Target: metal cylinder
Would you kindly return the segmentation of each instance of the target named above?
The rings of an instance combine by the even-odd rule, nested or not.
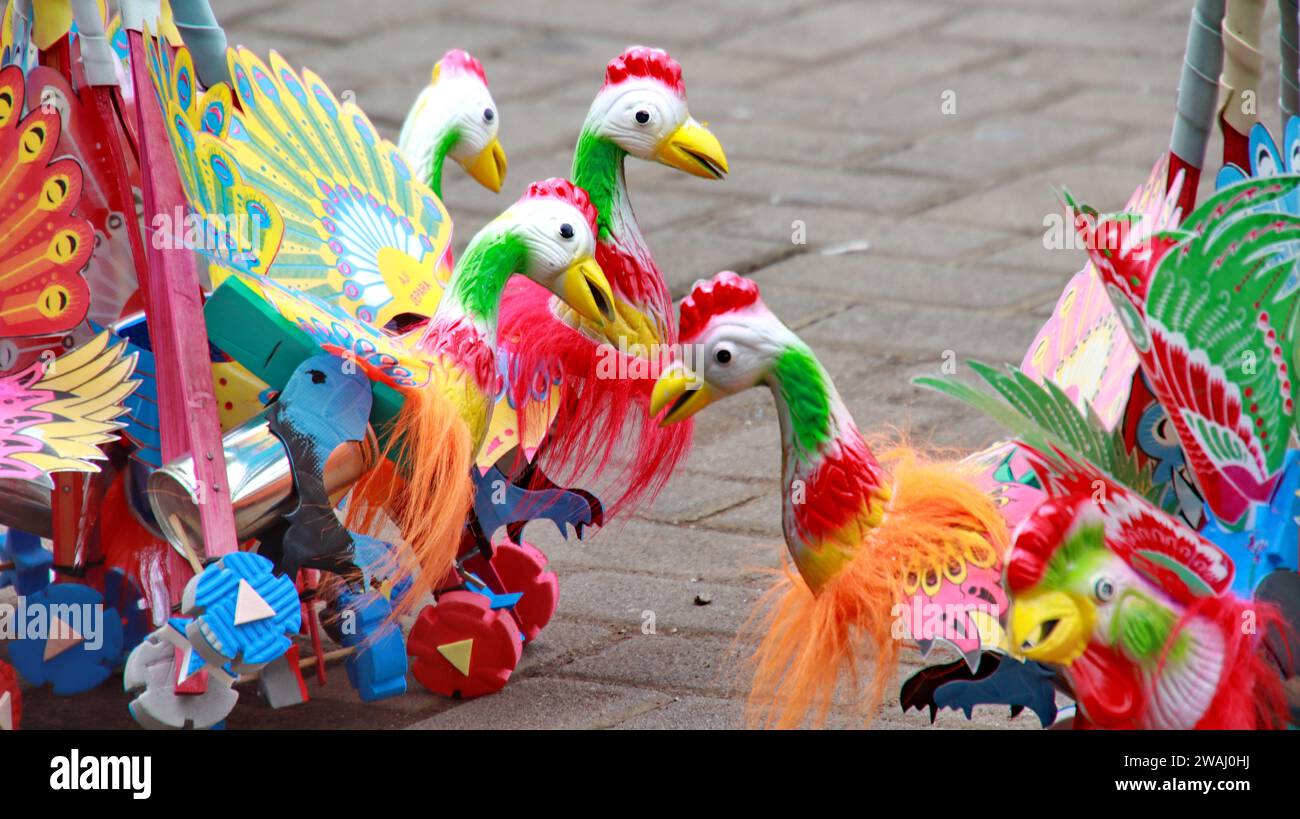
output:
[[[234,511],[237,538],[241,541],[263,533],[296,507],[297,499],[289,455],[282,442],[268,425],[267,413],[263,412],[223,436],[227,481]],[[204,551],[193,457],[188,456],[171,462],[153,472],[147,482],[147,494],[158,526],[169,543],[182,552],[201,555]],[[348,441],[336,448],[327,459],[324,476],[327,490],[333,498],[351,487],[375,462],[377,449],[372,434],[365,442]]]
[[[46,538],[52,538],[52,498],[50,489],[33,481],[13,479],[0,479],[0,525],[24,531]]]

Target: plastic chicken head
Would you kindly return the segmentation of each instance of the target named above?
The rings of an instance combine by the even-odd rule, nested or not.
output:
[[[524,196],[494,222],[501,230],[501,234],[521,243],[523,253],[522,272],[529,278],[545,287],[585,318],[598,322],[612,320],[614,297],[606,276],[594,257],[596,242],[596,211],[585,191],[566,180],[553,178],[531,184]]]
[[[680,65],[662,50],[638,46],[630,48],[607,65],[605,83],[590,108],[585,126],[587,130],[611,141],[632,155],[645,160],[653,160],[703,178],[720,179],[728,172],[727,159],[719,141],[707,127],[693,118],[688,109]]]
[[[788,357],[798,355],[802,347],[793,333],[763,304],[757,284],[727,270],[706,281],[698,282],[681,305],[681,357],[664,370],[654,387],[651,404],[652,416],[668,409],[659,422],[664,426],[684,420],[719,399],[767,382]]]
[[[498,139],[500,120],[499,112],[489,90],[482,64],[464,50],[454,49],[445,54],[434,67],[431,82],[420,95],[406,118],[399,139],[401,149],[410,162],[428,179],[432,174],[431,164],[440,148],[478,182],[493,192],[501,190],[507,170],[507,157]]]

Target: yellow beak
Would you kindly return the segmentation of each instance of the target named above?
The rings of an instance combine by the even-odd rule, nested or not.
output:
[[[1025,658],[1066,667],[1085,652],[1096,618],[1096,609],[1091,601],[1081,596],[1059,591],[1032,591],[1014,598],[1011,615],[1012,647]]]
[[[560,277],[556,285],[555,293],[580,315],[595,322],[602,323],[613,319],[614,298],[611,287],[600,265],[590,255],[575,261]]]
[[[719,141],[713,133],[692,118],[688,118],[686,122],[677,128],[658,148],[656,157],[662,163],[699,177],[721,180],[728,171],[726,156]]]
[[[494,192],[499,192],[503,184],[507,170],[507,158],[503,148],[497,139],[493,138],[491,142],[479,153],[473,158],[460,163],[467,173],[474,179],[486,188]]]
[[[690,417],[720,397],[720,393],[706,382],[700,379],[681,362],[674,362],[665,369],[656,382],[651,395],[651,417],[656,416],[667,407],[668,411],[660,420],[660,426],[667,426]]]

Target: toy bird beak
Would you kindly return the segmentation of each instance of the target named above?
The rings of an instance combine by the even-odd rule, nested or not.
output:
[[[651,395],[651,417],[656,416],[667,407],[668,411],[660,420],[660,426],[668,426],[690,417],[719,397],[719,392],[697,376],[681,362],[673,362],[662,373],[656,382]]]
[[[1012,648],[1028,659],[1066,667],[1085,652],[1096,617],[1096,610],[1092,602],[1077,595],[1059,591],[1046,591],[1040,590],[1017,596],[1013,603],[1011,617]]]
[[[726,156],[719,141],[712,132],[692,118],[688,118],[686,122],[677,128],[659,147],[655,157],[662,163],[699,177],[711,179],[722,179],[728,171]]]
[[[556,287],[556,294],[579,314],[585,318],[598,323],[602,323],[613,319],[614,298],[611,287],[600,265],[590,255],[577,260],[561,275]]]
[[[472,158],[461,163],[466,172],[474,179],[486,188],[494,192],[499,192],[504,182],[507,170],[507,158],[505,152],[498,139],[494,138],[480,153]]]

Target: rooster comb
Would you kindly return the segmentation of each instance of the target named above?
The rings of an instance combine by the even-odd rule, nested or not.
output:
[[[757,284],[731,271],[722,271],[709,280],[697,282],[690,293],[683,301],[680,308],[680,336],[683,341],[693,340],[701,333],[713,317],[758,303],[762,298]]]
[[[680,64],[661,49],[639,46],[632,46],[608,63],[606,71],[605,86],[612,86],[632,78],[654,78],[673,90],[679,97],[684,98],[686,93]]]
[[[463,49],[451,49],[437,62],[437,71],[458,74],[470,73],[476,75],[487,86],[487,80],[484,68],[480,61]]]
[[[522,199],[533,199],[548,198],[566,202],[579,210],[594,234],[596,233],[597,211],[586,191],[566,179],[550,178],[530,184]]]

